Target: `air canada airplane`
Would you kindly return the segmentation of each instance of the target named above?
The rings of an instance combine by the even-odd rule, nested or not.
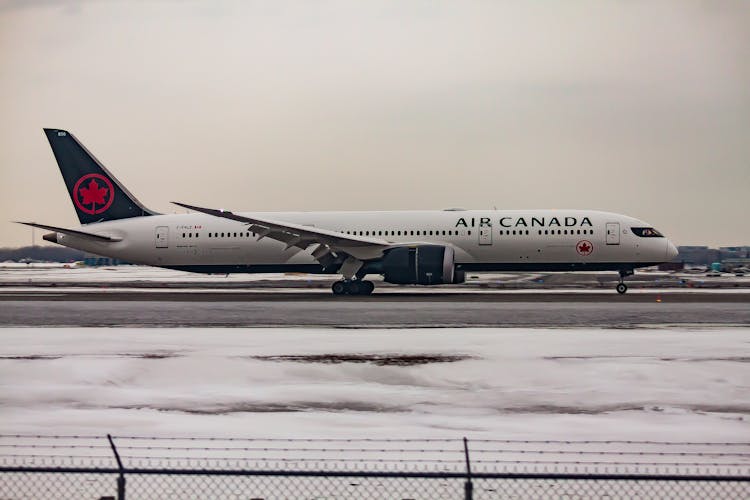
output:
[[[70,229],[29,222],[20,223],[50,231],[43,239],[65,246],[138,264],[202,273],[272,273],[295,272],[339,275],[343,278],[331,286],[335,295],[365,295],[373,292],[373,282],[364,280],[367,275],[381,275],[388,283],[430,286],[465,282],[465,272],[502,271],[619,271],[618,293],[628,291],[623,279],[636,269],[672,260],[678,254],[674,245],[658,231],[641,220],[613,213],[587,210],[484,210],[305,212],[238,212],[174,203],[192,212],[181,214],[158,214],[140,203],[71,133],[58,129],[44,129],[82,226]]]

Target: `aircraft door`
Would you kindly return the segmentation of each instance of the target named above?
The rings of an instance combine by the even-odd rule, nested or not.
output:
[[[168,248],[169,230],[167,226],[157,226],[155,232],[155,244],[156,248]]]
[[[478,241],[479,245],[492,245],[492,227],[486,226],[480,226],[478,229]]]
[[[616,222],[611,223],[606,223],[606,245],[620,245],[620,224]]]

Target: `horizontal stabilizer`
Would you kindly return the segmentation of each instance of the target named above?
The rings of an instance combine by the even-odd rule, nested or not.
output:
[[[77,237],[103,242],[114,242],[121,241],[123,238],[107,236],[76,230],[40,224],[32,222],[28,222],[14,221],[17,223],[29,226]]]

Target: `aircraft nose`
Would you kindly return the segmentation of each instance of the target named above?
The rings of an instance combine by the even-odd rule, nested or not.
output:
[[[668,239],[667,243],[666,256],[666,261],[670,261],[677,257],[679,253],[677,249],[674,244],[670,241]]]

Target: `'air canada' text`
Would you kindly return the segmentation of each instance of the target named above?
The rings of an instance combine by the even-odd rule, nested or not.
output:
[[[537,227],[541,228],[548,227],[582,227],[586,226],[593,227],[592,223],[588,217],[579,218],[570,216],[562,217],[501,217],[498,221],[499,226],[507,228],[520,227]],[[462,217],[458,219],[454,227],[492,227],[492,221],[490,217],[473,218],[467,219]]]

